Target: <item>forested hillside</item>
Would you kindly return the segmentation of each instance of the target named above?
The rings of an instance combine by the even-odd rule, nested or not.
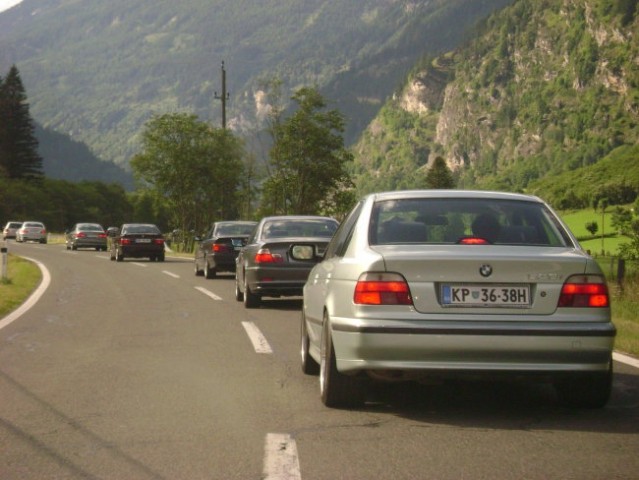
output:
[[[221,106],[215,95],[221,93],[220,62],[227,64],[228,116],[231,127],[248,135],[260,128],[258,120],[264,108],[259,92],[266,80],[280,78],[285,101],[297,87],[317,84],[348,118],[347,138],[354,141],[424,52],[437,53],[460,44],[476,21],[513,0],[335,0],[319,2],[310,0],[277,0],[266,2],[255,0],[135,0],[82,0],[24,0],[19,6],[0,15],[0,72],[16,64],[22,74],[34,119],[48,129],[70,136],[75,142],[83,142],[100,158],[125,166],[139,147],[139,133],[151,115],[179,111],[195,112],[203,121],[220,122]]]
[[[589,206],[602,189],[618,192],[639,192],[639,160],[633,147],[639,141],[639,69],[639,21],[637,17],[637,0],[517,0],[513,5],[493,15],[484,24],[479,36],[460,49],[425,61],[412,71],[403,91],[385,105],[356,148],[356,182],[361,191],[418,186],[423,180],[423,170],[440,154],[456,173],[459,186],[529,191],[542,194],[554,203],[566,207]],[[606,168],[594,167],[605,159]],[[615,194],[622,202],[625,195]]]

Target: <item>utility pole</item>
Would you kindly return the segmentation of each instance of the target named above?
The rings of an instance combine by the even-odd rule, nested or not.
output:
[[[222,127],[225,131],[226,127],[226,101],[230,98],[230,94],[226,92],[226,72],[224,62],[223,60],[221,63],[222,87],[222,92],[219,96],[216,90],[214,93],[214,98],[217,100],[221,100],[222,104]]]

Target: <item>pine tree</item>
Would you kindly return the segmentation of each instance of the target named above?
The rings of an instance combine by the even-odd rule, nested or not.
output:
[[[4,81],[0,78],[0,174],[11,179],[37,179],[42,177],[42,160],[37,151],[38,143],[34,133],[35,129],[29,111],[25,90],[17,67],[13,65]]]
[[[434,161],[433,164],[426,174],[425,182],[428,189],[451,189],[455,187],[455,182],[451,171],[448,167],[445,160],[441,156],[437,156]]]

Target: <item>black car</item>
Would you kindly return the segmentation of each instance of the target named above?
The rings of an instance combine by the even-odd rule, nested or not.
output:
[[[198,243],[195,248],[194,271],[197,276],[205,275],[208,280],[214,278],[218,272],[234,272],[236,258],[241,247],[245,245],[248,238],[258,222],[246,221],[221,221],[213,223],[204,238],[194,238]]]
[[[100,250],[105,251],[107,250],[107,235],[102,226],[96,223],[78,223],[70,230],[65,233],[66,249],[76,250],[79,248],[93,248],[98,251]]]
[[[109,232],[112,237],[110,252],[110,256],[111,260],[121,261],[128,257],[139,258],[147,257],[152,261],[165,261],[165,244],[163,235],[157,226],[152,224],[130,223],[123,225],[115,231],[109,228]]]
[[[246,308],[255,308],[259,306],[263,297],[300,296],[309,273],[311,269],[318,260],[319,256],[306,259],[294,259],[291,251],[292,245],[299,244],[313,246],[315,252],[322,253],[339,225],[337,221],[328,217],[299,215],[297,216],[275,216],[263,218],[255,229],[246,246],[241,249],[236,262],[235,293],[236,300],[243,301]]]

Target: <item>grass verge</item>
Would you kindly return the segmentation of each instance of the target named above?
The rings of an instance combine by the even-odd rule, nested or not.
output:
[[[6,315],[22,304],[35,289],[41,281],[41,273],[36,264],[8,253],[7,266],[7,274],[6,278],[0,278],[0,318]]]

